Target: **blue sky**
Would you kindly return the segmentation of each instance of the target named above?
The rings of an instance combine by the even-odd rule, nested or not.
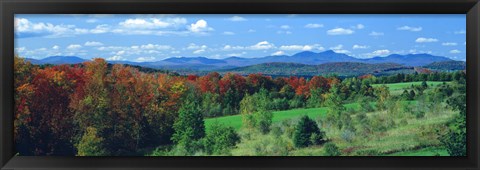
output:
[[[455,60],[465,60],[466,40],[466,19],[464,14],[452,15],[336,15],[332,14],[306,15],[302,14],[288,15],[284,14],[258,15],[236,15],[232,14],[218,15],[77,15],[63,15],[45,14],[26,15],[22,14],[15,17],[15,52],[23,57],[40,59],[51,56],[76,56],[86,59],[101,57],[110,60],[124,60],[140,62],[161,60],[172,57],[196,57],[200,56],[219,59],[234,56],[249,58],[277,55],[291,55],[303,51],[310,51],[319,52],[327,50],[332,50],[359,58],[369,58],[377,56],[386,56],[390,54],[406,54],[425,53],[448,57]]]

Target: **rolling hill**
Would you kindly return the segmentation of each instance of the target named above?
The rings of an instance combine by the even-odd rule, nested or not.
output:
[[[441,62],[436,62],[429,64],[423,67],[433,70],[437,70],[450,71],[461,70],[465,70],[466,68],[466,62],[462,61],[445,61]]]
[[[268,75],[287,75],[306,76],[323,75],[327,75],[333,73],[339,76],[355,76],[367,74],[384,74],[391,71],[413,71],[413,67],[409,67],[398,64],[393,63],[389,63],[371,64],[355,62],[343,62],[329,63],[317,65],[310,65],[294,63],[283,63],[276,62],[272,63],[267,63],[243,67],[236,68],[232,69],[218,70],[218,72],[223,73],[231,72],[240,74],[245,75],[255,73],[260,73]]]

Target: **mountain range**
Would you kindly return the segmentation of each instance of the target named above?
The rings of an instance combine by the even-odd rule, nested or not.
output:
[[[337,53],[331,50],[317,53],[316,52],[306,51],[300,52],[290,56],[288,55],[268,56],[257,58],[251,58],[231,57],[223,59],[214,59],[203,57],[180,57],[168,58],[160,61],[150,62],[115,61],[108,61],[109,63],[116,64],[125,64],[158,69],[162,69],[174,71],[180,70],[201,71],[234,70],[249,66],[260,65],[264,67],[266,63],[276,63],[275,66],[279,65],[278,63],[290,63],[301,64],[301,67],[307,68],[310,65],[320,65],[330,63],[344,63],[349,62],[353,63],[376,64],[396,64],[394,68],[401,67],[414,67],[425,66],[434,63],[455,61],[445,57],[426,54],[405,54],[407,55],[394,54],[383,57],[376,57],[365,59],[356,58],[342,53]],[[73,56],[53,56],[38,60],[26,58],[26,59],[34,64],[74,64],[84,62],[88,60]],[[378,66],[381,68],[384,66]]]

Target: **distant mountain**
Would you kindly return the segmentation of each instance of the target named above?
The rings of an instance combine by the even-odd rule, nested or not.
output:
[[[75,64],[82,63],[89,60],[87,60],[77,57],[73,56],[51,56],[53,57],[48,57],[40,60],[28,58],[26,60],[31,62],[33,64],[52,64],[56,65],[63,64]]]
[[[371,63],[396,63],[408,66],[422,66],[427,65],[434,62],[449,61],[454,61],[448,58],[439,56],[435,56],[428,54],[409,54],[405,55],[393,54],[385,57],[376,57],[368,59],[365,59],[364,62]]]
[[[433,70],[441,70],[448,71],[461,70],[465,70],[466,68],[466,62],[462,61],[444,61],[440,62],[436,62],[429,64],[423,67]]]
[[[384,57],[377,57],[366,59],[361,59],[330,50],[317,53],[316,52],[306,51],[300,52],[290,56],[286,55],[274,56],[268,56],[257,58],[251,58],[231,57],[223,59],[212,59],[204,57],[188,57],[168,58],[160,61],[150,62],[115,61],[107,61],[112,64],[122,64],[135,65],[158,69],[164,69],[174,71],[182,71],[186,70],[190,72],[199,71],[208,71],[215,70],[230,69],[267,63],[293,63],[309,65],[317,65],[329,63],[349,62],[370,64],[389,63],[394,63],[411,67],[425,66],[435,62],[440,62],[455,61],[448,58],[439,56],[435,56],[428,54],[410,54],[404,55],[394,54]],[[68,56],[55,56],[39,60],[29,59],[28,60],[35,64],[71,64],[80,63],[87,61],[78,57]]]
[[[255,65],[230,69],[222,70],[218,70],[218,72],[223,73],[231,72],[240,74],[245,75],[255,73],[260,73],[268,75],[286,75],[307,76],[335,74],[339,76],[357,76],[367,74],[385,74],[388,72],[403,70],[407,70],[413,73],[413,67],[408,67],[401,65],[393,63],[369,64],[365,63],[353,62],[342,62],[328,63],[317,65],[311,65],[295,63],[280,63],[277,62],[273,63],[266,63]]]

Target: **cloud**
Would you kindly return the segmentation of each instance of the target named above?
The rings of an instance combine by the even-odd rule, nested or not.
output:
[[[115,55],[115,56],[110,57],[105,60],[116,61],[122,61],[127,60],[121,56],[119,56]]]
[[[342,53],[344,54],[351,53],[350,51],[343,49],[343,45],[341,44],[338,45],[333,47],[330,47],[330,49],[337,53]]]
[[[277,31],[277,34],[292,34],[292,32],[290,31],[285,31],[279,30],[281,31]]]
[[[415,27],[405,26],[401,26],[403,27],[398,27],[397,30],[401,30],[408,31],[417,32],[422,30],[424,28],[420,27]]]
[[[312,44],[314,45],[283,45],[278,48],[281,50],[288,51],[292,50],[297,51],[303,51],[320,50],[324,50],[324,49],[321,45],[317,44]]]
[[[362,29],[366,27],[362,24],[358,24],[353,28],[358,29]]]
[[[382,32],[377,32],[373,31],[368,35],[373,36],[382,36],[385,34]]]
[[[267,50],[275,47],[274,44],[270,43],[267,41],[262,41],[258,43],[249,47],[248,48],[248,49],[253,50]]]
[[[336,28],[334,29],[328,30],[327,33],[329,35],[346,35],[353,34],[354,32],[353,30],[342,28]]]
[[[458,30],[460,31],[455,31],[454,34],[466,34],[466,31],[464,30]]]
[[[384,49],[380,50],[376,50],[372,52],[373,55],[380,56],[390,54],[390,51],[387,49]]]
[[[212,28],[208,27],[208,23],[205,20],[201,19],[196,22],[191,24],[188,28],[191,32],[198,33],[214,30]]]
[[[51,48],[55,50],[57,50],[61,48],[57,45],[55,45]]]
[[[366,49],[370,47],[366,45],[360,45],[354,44],[356,45],[353,45],[352,49]]]
[[[273,56],[283,55],[286,54],[282,51],[278,51],[271,54]]]
[[[453,54],[457,54],[462,52],[461,51],[456,49],[448,51]]]
[[[241,21],[246,21],[248,20],[244,18],[239,16],[234,16],[228,19],[228,20],[236,22]]]
[[[46,23],[40,22],[36,23],[32,22],[27,19],[23,18],[15,18],[14,21],[14,25],[15,33],[19,38],[44,36],[51,37],[72,36],[72,35],[77,34],[83,33],[84,29],[79,29],[78,33],[77,30],[74,25],[65,25],[63,24],[59,25],[55,25],[50,23]]]
[[[186,24],[187,20],[184,18],[164,18],[166,19],[160,18],[145,18],[147,19],[141,18],[136,18],[134,19],[127,19],[124,21],[119,23],[119,26],[124,28],[133,29],[156,29],[172,27],[181,25]]]
[[[445,42],[441,44],[444,46],[455,46],[458,44],[454,42]]]
[[[68,46],[67,49],[69,50],[73,50],[82,48],[82,46],[78,44],[72,44]]]
[[[308,28],[321,28],[325,26],[322,24],[317,24],[311,23],[306,25],[303,27]]]
[[[225,35],[235,35],[235,33],[234,32],[226,31],[222,33]]]
[[[84,46],[100,46],[105,45],[103,43],[94,41],[88,41],[86,42],[85,42]]]
[[[248,32],[251,33],[255,32],[257,31],[253,29],[249,29]]]
[[[94,18],[86,20],[87,23],[95,23],[99,21],[96,19],[92,19]]]
[[[279,27],[282,29],[290,29],[292,27],[288,25],[283,25]]]
[[[196,50],[192,53],[196,54],[199,54],[205,52],[205,49],[198,49],[200,50]]]
[[[155,57],[140,57],[136,59],[136,61],[141,62],[152,61],[156,59]]]
[[[415,42],[420,43],[425,43],[438,42],[438,39],[433,38],[429,38],[419,37],[421,38],[417,38],[415,41]]]

